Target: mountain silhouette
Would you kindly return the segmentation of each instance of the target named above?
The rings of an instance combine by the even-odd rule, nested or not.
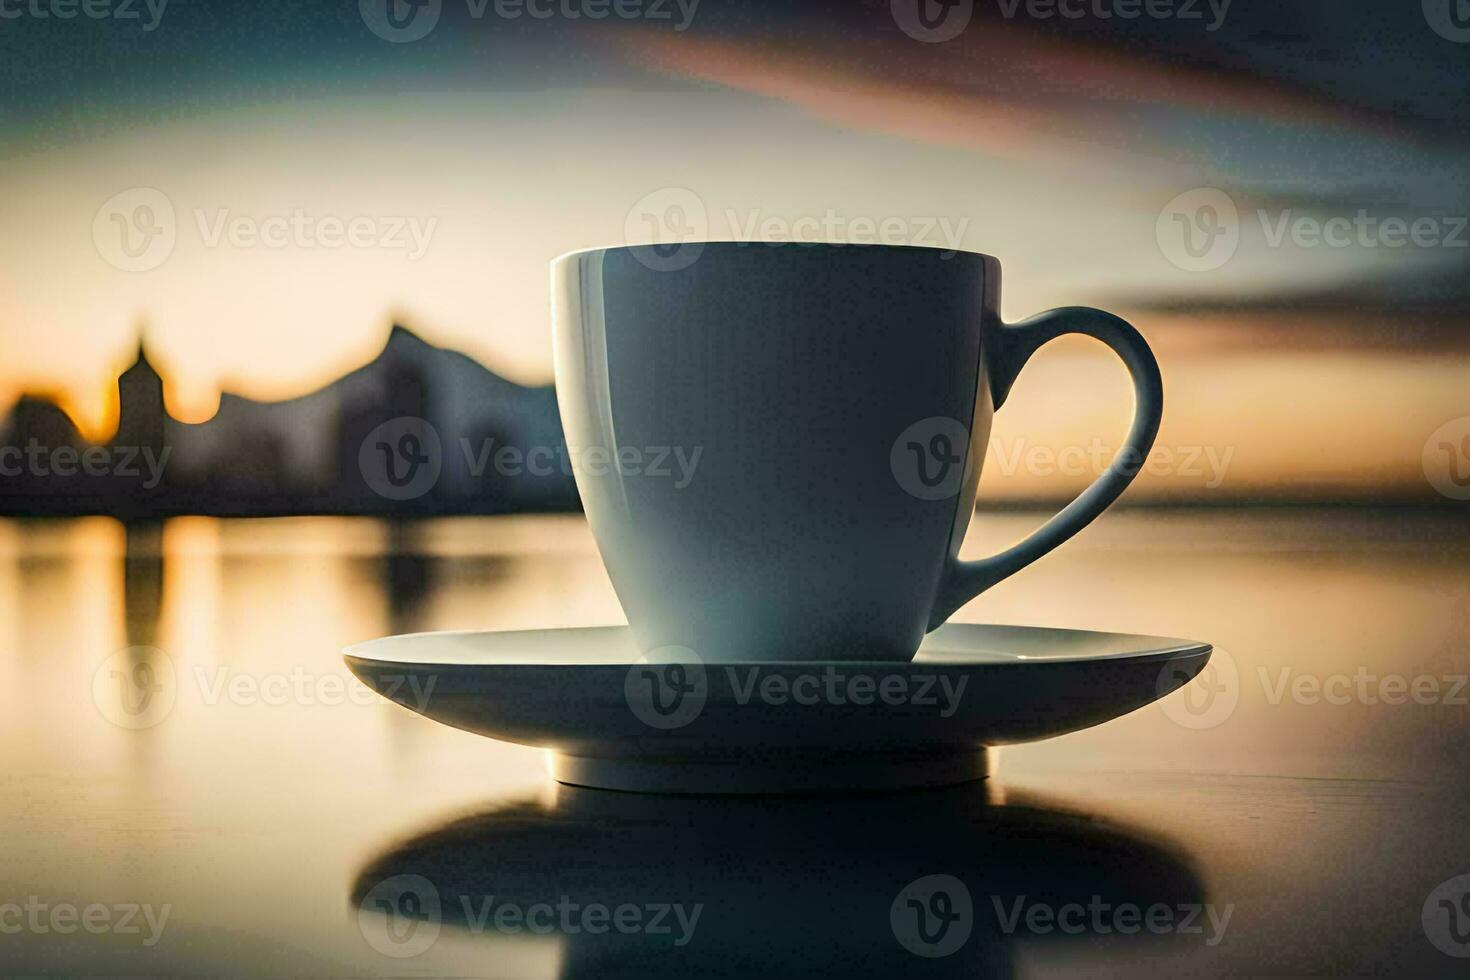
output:
[[[365,514],[415,516],[569,510],[579,507],[552,386],[519,386],[459,352],[431,345],[403,326],[394,326],[381,352],[372,361],[317,390],[297,398],[267,403],[226,391],[213,418],[195,425],[171,418],[163,405],[163,382],[141,343],[135,361],[119,378],[119,425],[108,443],[89,444],[57,405],[26,395],[0,424],[0,515],[107,514],[131,521],[176,515],[255,516],[302,514]]]

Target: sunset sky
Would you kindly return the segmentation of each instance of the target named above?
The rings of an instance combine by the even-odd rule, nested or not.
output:
[[[1340,4],[1238,5],[1214,31],[1196,22],[1009,19],[986,2],[956,39],[930,44],[904,34],[885,2],[793,5],[703,1],[686,27],[664,20],[509,20],[445,0],[438,25],[422,40],[395,44],[374,35],[357,4],[193,3],[166,7],[158,23],[22,18],[0,26],[0,406],[27,390],[53,391],[94,435],[109,425],[108,385],[145,329],[151,355],[170,379],[169,408],[187,421],[209,418],[223,388],[270,399],[297,395],[372,357],[395,319],[526,384],[551,380],[546,262],[565,250],[653,238],[655,224],[709,238],[815,237],[859,242],[883,226],[899,240],[989,252],[1005,264],[1004,314],[1013,320],[1057,304],[1094,304],[1132,315],[1161,351],[1171,395],[1163,441],[1233,447],[1240,485],[1423,489],[1417,458],[1430,430],[1470,409],[1463,394],[1470,232],[1454,223],[1470,211],[1465,155],[1470,47],[1437,34],[1416,3],[1336,18]],[[1100,434],[1116,441],[1126,420],[1127,390],[1118,368],[1080,344],[1040,358],[1017,389],[1013,437],[1061,443]],[[1219,188],[1237,210],[1238,244],[1227,262],[1199,272],[1169,244],[1170,204],[1198,188]],[[1293,238],[1292,221],[1352,220],[1365,215],[1342,245]],[[1386,218],[1421,223],[1425,243],[1391,246],[1377,229]],[[129,256],[121,243],[148,219],[164,251]],[[1361,420],[1343,424],[1343,391],[1368,392]],[[1304,428],[1284,440],[1283,417]]]

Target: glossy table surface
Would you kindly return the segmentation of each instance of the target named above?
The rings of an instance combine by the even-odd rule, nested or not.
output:
[[[189,518],[131,532],[108,520],[0,523],[0,973],[511,977],[789,974],[1010,976],[1465,975],[1470,940],[1470,846],[1470,521],[1451,512],[1282,510],[1122,510],[960,612],[958,621],[1045,625],[1198,638],[1217,644],[1216,660],[1190,689],[1120,720],[1049,741],[1001,750],[999,772],[984,784],[907,794],[791,800],[675,799],[560,788],[546,779],[544,752],[455,732],[369,694],[345,671],[339,648],[377,635],[431,629],[515,629],[618,623],[622,614],[579,516],[449,520],[397,527],[365,520],[218,521]],[[977,516],[964,552],[978,557],[1020,537],[1045,515],[1010,512]]]

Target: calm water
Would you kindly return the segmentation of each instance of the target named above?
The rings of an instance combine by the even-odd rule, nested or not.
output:
[[[979,787],[874,799],[677,801],[558,788],[546,781],[543,753],[450,730],[368,696],[340,664],[342,645],[387,633],[446,628],[511,628],[620,622],[620,610],[580,517],[454,520],[398,528],[361,520],[224,521],[189,519],[131,532],[106,519],[0,525],[0,972],[543,977],[701,971],[976,975],[1456,972],[1466,965],[1437,948],[1470,933],[1470,910],[1427,900],[1443,881],[1470,873],[1470,688],[1470,522],[1444,513],[1123,511],[970,606],[958,619],[1179,635],[1213,641],[1224,653],[1190,692],[1093,730],[1002,753],[1000,775]],[[923,960],[903,950],[890,924],[890,906],[906,883],[934,873],[962,879],[973,900],[973,934],[953,956]],[[414,935],[376,908],[378,883],[401,874],[433,881],[442,908]],[[587,909],[701,909],[691,931],[669,910],[670,933],[591,932]],[[544,934],[496,928],[493,910],[506,904],[572,907],[572,926]],[[1008,514],[978,519],[965,549],[976,557],[1023,535],[1042,515]],[[1072,932],[1013,911],[1092,909]],[[1126,914],[1165,907],[1173,924],[1154,936]],[[93,906],[91,930],[55,911]]]

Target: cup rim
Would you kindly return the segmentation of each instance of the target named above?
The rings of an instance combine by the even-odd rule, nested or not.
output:
[[[750,247],[761,246],[770,248],[787,247],[838,249],[920,250],[954,256],[966,255],[995,263],[1000,262],[994,255],[966,249],[955,249],[938,246],[903,243],[868,243],[824,241],[772,241],[725,239],[704,239],[677,243],[681,246],[719,246]],[[552,266],[580,257],[600,253],[618,252],[657,246],[664,243],[650,242],[630,244],[625,243],[575,249],[560,254],[549,260]]]

